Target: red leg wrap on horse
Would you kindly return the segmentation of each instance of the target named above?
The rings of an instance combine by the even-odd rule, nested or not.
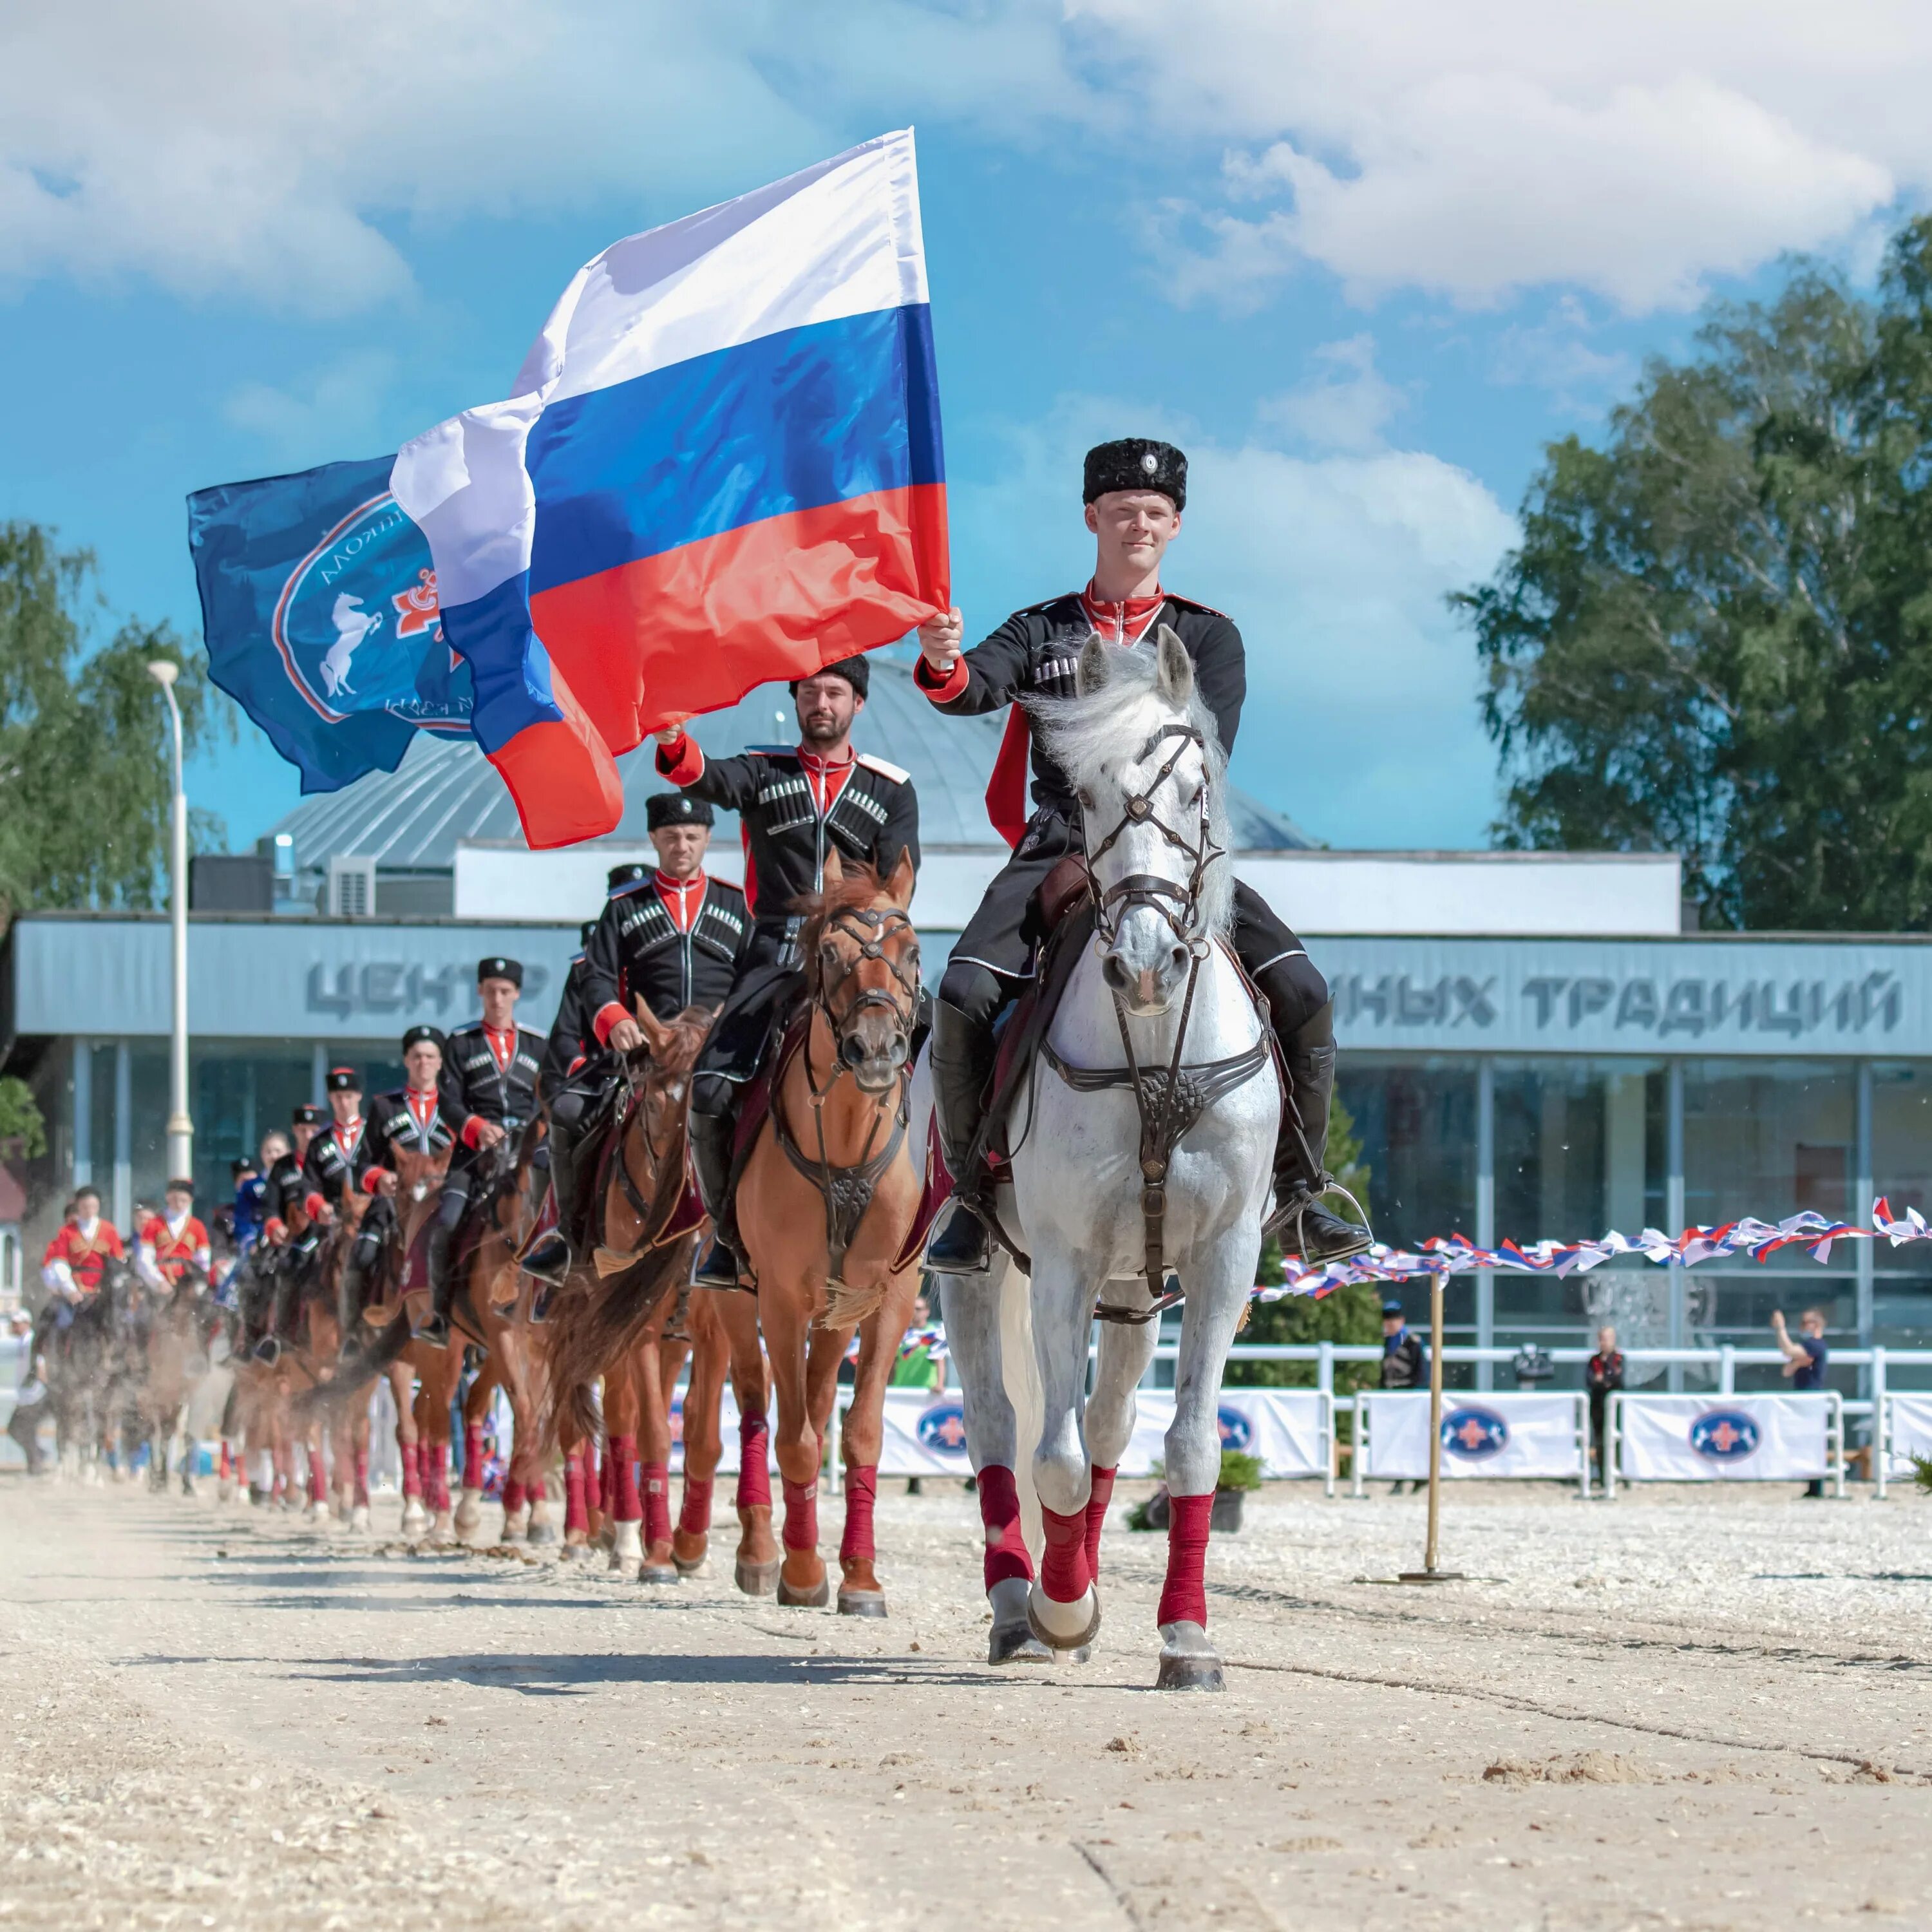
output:
[[[226,1441],[224,1439],[220,1446],[219,1477],[223,1482],[230,1480],[232,1473],[230,1448]]]
[[[714,1478],[698,1478],[687,1474],[684,1478],[678,1528],[686,1535],[707,1535],[711,1520]]]
[[[740,1424],[740,1455],[736,1504],[739,1509],[770,1506],[772,1501],[769,1467],[769,1424],[764,1412],[751,1411],[741,1417]]]
[[[364,1448],[356,1451],[353,1483],[353,1503],[356,1507],[368,1507],[370,1500],[369,1488],[370,1452]]]
[[[1090,1498],[1085,1514],[1086,1524],[1085,1548],[1090,1576],[1096,1581],[1100,1573],[1100,1546],[1106,1515],[1114,1486],[1118,1468],[1094,1467],[1090,1468]]]
[[[424,1444],[426,1496],[430,1507],[439,1514],[451,1508],[448,1486],[448,1444],[446,1442]]]
[[[878,1466],[847,1466],[844,1472],[845,1516],[840,1550],[842,1559],[872,1561],[876,1556],[874,1520],[878,1480]]]
[[[1157,1612],[1157,1624],[1186,1620],[1205,1626],[1204,1564],[1208,1545],[1214,1497],[1210,1495],[1171,1497],[1168,1562],[1166,1580]]]
[[[324,1460],[320,1450],[311,1448],[308,1453],[308,1480],[310,1504],[320,1503],[326,1498],[328,1486]]]
[[[606,1455],[614,1467],[610,1513],[619,1522],[641,1521],[643,1509],[638,1490],[635,1437],[627,1436],[612,1436],[607,1439]]]
[[[527,1501],[524,1485],[520,1479],[506,1476],[503,1490],[502,1502],[506,1515],[513,1515],[525,1506]]]
[[[484,1457],[483,1432],[480,1422],[465,1424],[462,1482],[464,1488],[482,1488]]]
[[[588,1532],[589,1525],[584,1451],[580,1448],[571,1450],[566,1458],[565,1474],[566,1504],[565,1526],[566,1534],[574,1532]]]
[[[402,1472],[402,1487],[404,1498],[420,1498],[422,1492],[421,1444],[418,1443],[405,1443],[400,1446]]]
[[[987,1464],[978,1472],[977,1490],[985,1536],[984,1582],[988,1592],[997,1582],[1016,1579],[1032,1582],[1034,1568],[1024,1540],[1014,1472],[1004,1466]]]
[[[797,1484],[788,1479],[783,1480],[784,1507],[783,1542],[788,1549],[815,1550],[818,1543],[817,1484],[815,1480]]]
[[[588,1494],[596,1499],[596,1507],[606,1518],[613,1516],[616,1464],[607,1442],[604,1444],[600,1470],[598,1444],[587,1442],[584,1448]]]
[[[1046,1596],[1056,1603],[1073,1603],[1082,1597],[1090,1583],[1086,1553],[1086,1516],[1084,1510],[1066,1515],[1043,1508],[1045,1550],[1040,1581]]]
[[[667,1541],[671,1533],[668,1466],[662,1462],[644,1463],[640,1472],[644,1540],[647,1546]]]

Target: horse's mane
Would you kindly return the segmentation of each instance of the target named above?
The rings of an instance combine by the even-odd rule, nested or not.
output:
[[[886,890],[878,871],[870,863],[841,858],[842,875],[839,883],[828,890],[800,896],[793,902],[793,910],[803,916],[797,943],[802,956],[808,992],[815,995],[820,989],[819,943],[827,922],[842,911],[870,908]]]
[[[1118,792],[1121,767],[1137,755],[1150,732],[1176,708],[1158,692],[1158,648],[1152,638],[1127,650],[1108,652],[1107,678],[1098,689],[1068,699],[1034,698],[1025,706],[1044,748],[1077,790]],[[1191,690],[1184,710],[1185,722],[1200,734],[1208,785],[1208,835],[1222,855],[1229,852],[1232,836],[1227,802],[1227,761],[1214,717],[1196,687]],[[1232,916],[1233,868],[1224,855],[1209,865],[1204,882],[1201,906],[1208,931],[1226,932]],[[1170,740],[1155,748],[1148,760],[1156,770],[1174,747]],[[1195,828],[1191,815],[1173,828],[1192,840]],[[1171,806],[1161,812],[1172,823]]]

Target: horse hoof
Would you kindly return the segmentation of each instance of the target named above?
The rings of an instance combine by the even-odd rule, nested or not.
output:
[[[1083,1665],[1090,1661],[1092,1655],[1092,1646],[1089,1644],[1082,1644],[1071,1649],[1054,1653],[1054,1662],[1061,1664]]]
[[[700,1575],[706,1567],[707,1557],[706,1553],[701,1552],[696,1557],[690,1558],[674,1553],[674,1563],[680,1577],[688,1578]]]
[[[831,1588],[829,1576],[821,1578],[816,1587],[808,1592],[795,1590],[782,1576],[782,1566],[774,1565],[781,1572],[777,1577],[776,1600],[782,1606],[818,1608],[826,1606],[831,1600]]]
[[[782,1564],[778,1560],[766,1563],[750,1563],[741,1558],[736,1562],[734,1576],[736,1587],[742,1593],[754,1597],[768,1597],[772,1595],[778,1583]]]
[[[454,1516],[454,1527],[459,1534],[466,1536],[480,1525],[482,1520],[482,1491],[465,1489]]]
[[[358,1504],[352,1508],[350,1518],[350,1527],[352,1532],[366,1532],[370,1528],[371,1519],[370,1506],[366,1504]]]
[[[994,1625],[989,1635],[988,1664],[995,1666],[1017,1663],[1052,1663],[1053,1652],[1034,1636],[1026,1622]]]
[[[1027,1610],[1028,1622],[1033,1634],[1049,1648],[1061,1652],[1077,1650],[1090,1645],[1101,1626],[1101,1608],[1096,1587],[1090,1584],[1085,1598],[1064,1605],[1046,1597],[1039,1583],[1035,1583],[1029,1592]],[[1090,1604],[1090,1611],[1082,1624],[1081,1612],[1082,1601]]]
[[[841,1590],[838,1594],[836,1609],[838,1615],[884,1619],[889,1614],[884,1592]]]
[[[532,1545],[553,1545],[559,1541],[559,1533],[553,1524],[543,1522],[533,1522],[527,1527],[526,1541]]]
[[[502,1528],[502,1540],[507,1543],[522,1539],[526,1536],[528,1526],[529,1511],[526,1507],[518,1510],[506,1510]]]
[[[639,1582],[648,1585],[676,1585],[682,1580],[676,1564],[645,1562],[640,1564],[637,1574]]]
[[[1161,1626],[1163,1642],[1156,1686],[1160,1690],[1221,1692],[1226,1687],[1222,1660],[1199,1624],[1184,1618]]]

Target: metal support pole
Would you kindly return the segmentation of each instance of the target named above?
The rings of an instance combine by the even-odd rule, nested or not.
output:
[[[1870,1061],[1860,1059],[1856,1066],[1855,1178],[1852,1203],[1847,1218],[1863,1225],[1870,1212],[1876,1194],[1873,1137],[1873,1076]],[[1852,1244],[1856,1272],[1855,1290],[1858,1342],[1862,1349],[1873,1347],[1875,1334],[1875,1270],[1873,1241],[1861,1240]],[[1859,1394],[1868,1396],[1874,1392],[1869,1367],[1860,1370]]]
[[[1682,1061],[1674,1058],[1669,1061],[1666,1077],[1666,1226],[1673,1235],[1685,1226],[1684,1089]],[[1680,1263],[1669,1264],[1667,1346],[1674,1350],[1685,1347],[1685,1273]],[[1672,1393],[1682,1393],[1684,1379],[1682,1364],[1673,1360],[1667,1368],[1667,1387]]]
[[[1887,1480],[1886,1464],[1888,1454],[1887,1406],[1888,1399],[1886,1352],[1883,1346],[1874,1346],[1869,1371],[1872,1408],[1871,1434],[1871,1474],[1876,1499],[1882,1501],[1886,1498]]]
[[[71,1185],[75,1188],[94,1184],[92,1154],[93,1138],[93,1041],[90,1036],[76,1036],[73,1042],[73,1140]]]
[[[165,658],[149,662],[148,670],[160,686],[168,707],[171,728],[173,783],[171,800],[171,858],[172,1006],[170,1072],[170,1112],[166,1125],[166,1178],[193,1176],[193,1130],[188,1094],[189,1054],[188,1008],[188,806],[185,795],[182,718],[173,688],[179,667]]]
[[[133,1225],[131,1052],[129,1041],[124,1038],[115,1042],[114,1110],[112,1132],[113,1167],[111,1212],[116,1226],[130,1231]]]
[[[1478,1072],[1477,1171],[1475,1213],[1477,1246],[1486,1250],[1493,1249],[1496,1237],[1495,1207],[1495,1084],[1493,1059],[1486,1054],[1480,1058]],[[1485,1348],[1495,1347],[1495,1274],[1491,1269],[1478,1270],[1474,1282],[1477,1346]],[[1486,1392],[1494,1387],[1494,1364],[1484,1359],[1476,1364],[1475,1387]]]
[[[1420,1570],[1402,1573],[1400,1581],[1409,1583],[1430,1583],[1462,1580],[1462,1573],[1442,1570],[1439,1567],[1439,1503],[1442,1478],[1442,1428],[1444,1310],[1444,1275],[1440,1271],[1431,1274],[1431,1334],[1430,1407],[1430,1423],[1426,1537],[1424,1568]]]

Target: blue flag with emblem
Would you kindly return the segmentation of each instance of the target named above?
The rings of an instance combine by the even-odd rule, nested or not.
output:
[[[302,773],[304,793],[334,790],[374,770],[394,771],[418,729],[469,736],[472,698],[471,672],[443,639],[430,548],[422,531],[399,508],[389,488],[393,455],[197,491],[188,498],[190,543],[197,578],[211,674]]]

